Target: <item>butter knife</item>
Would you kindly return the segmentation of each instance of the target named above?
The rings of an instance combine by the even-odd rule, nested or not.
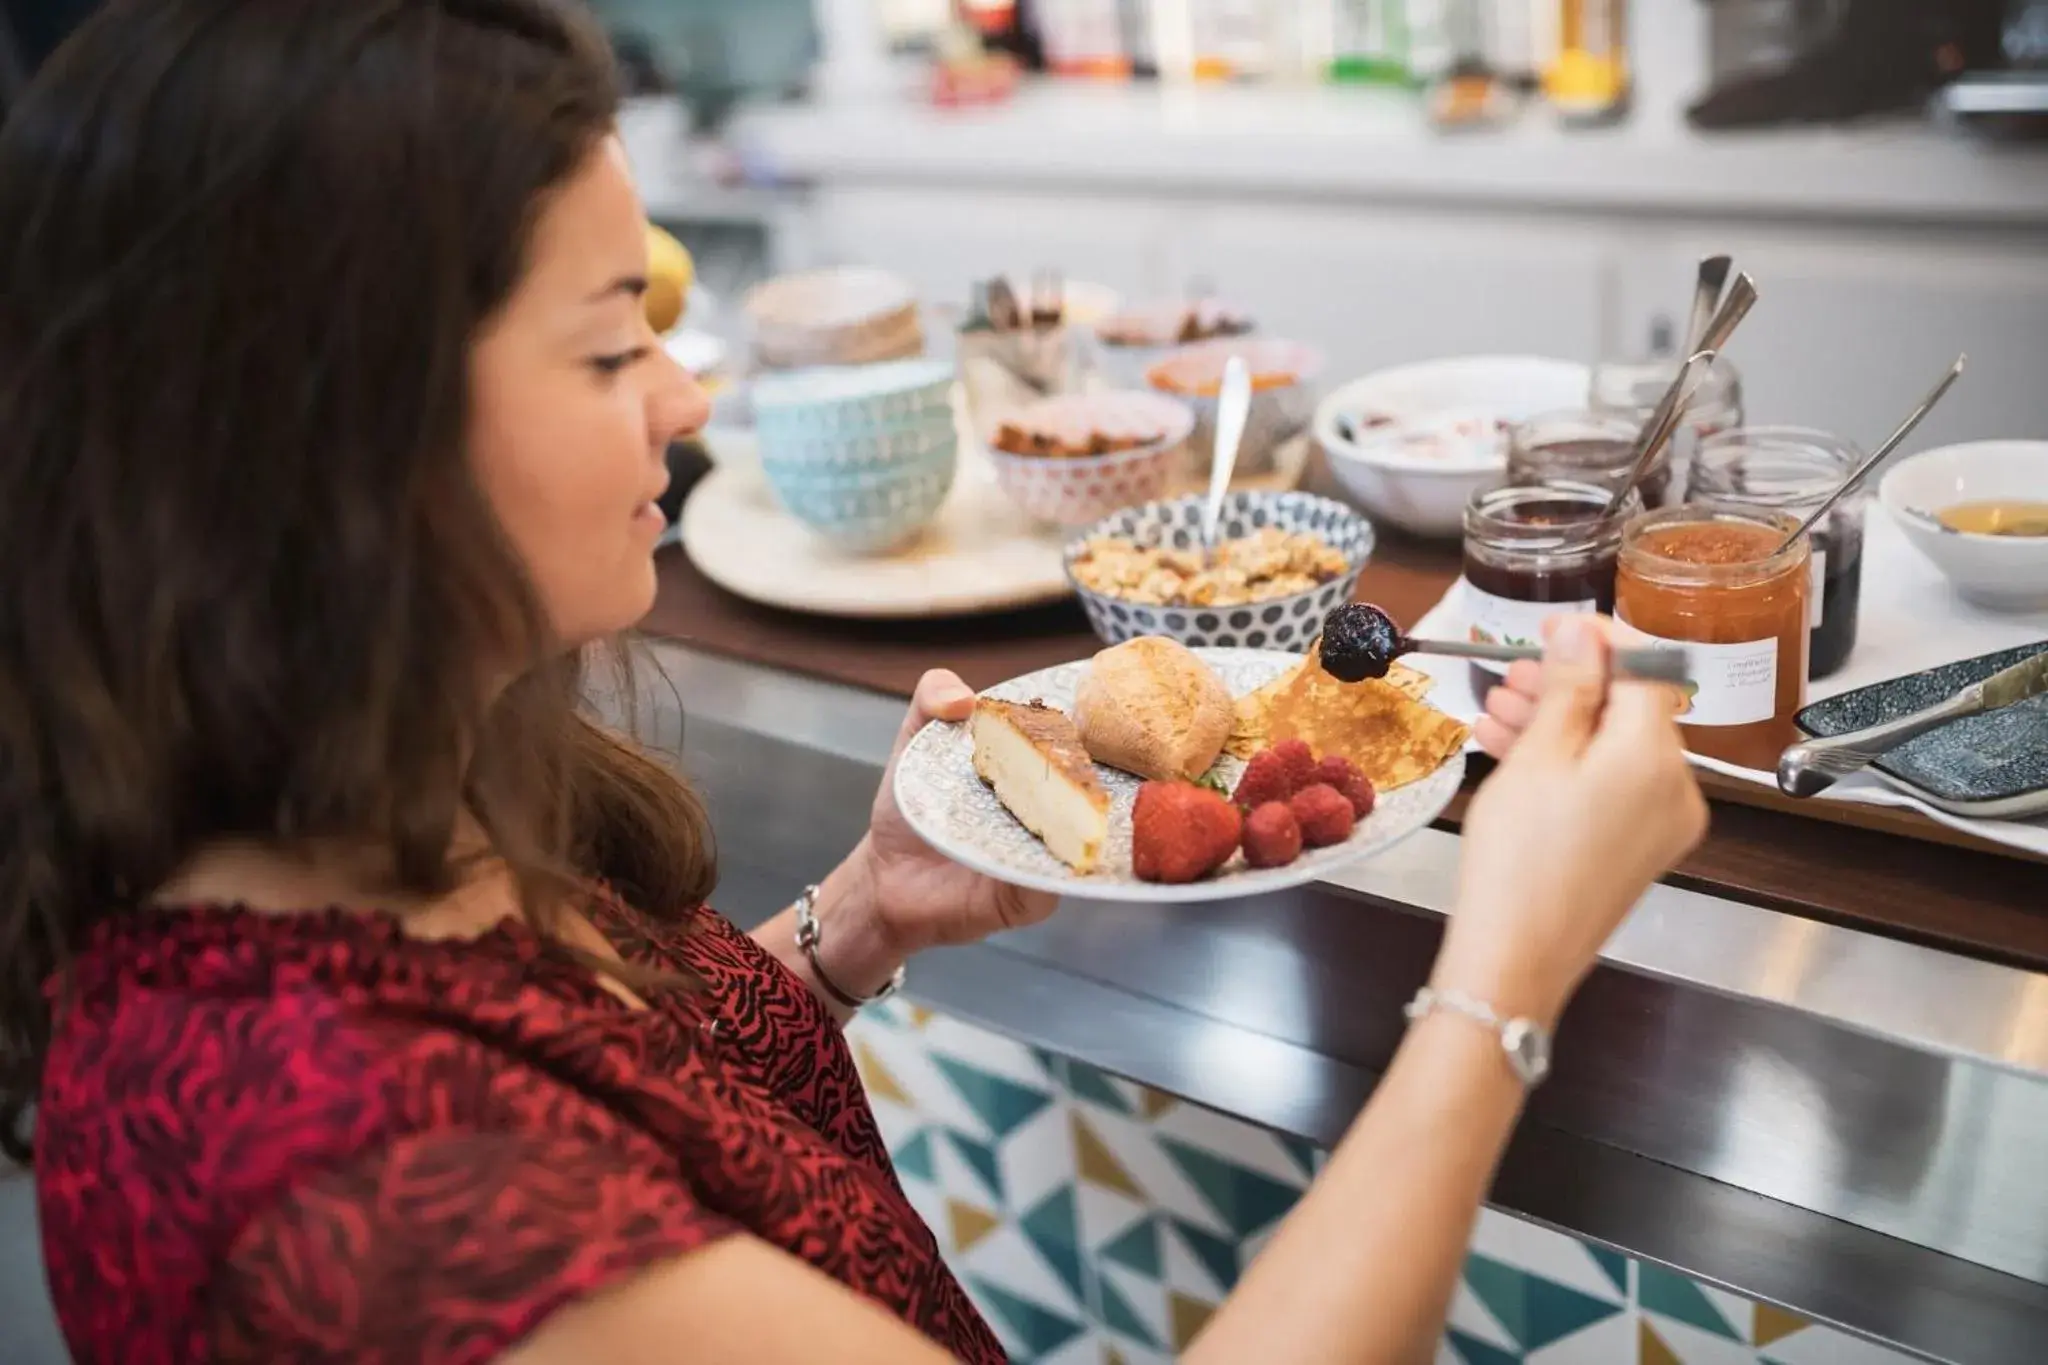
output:
[[[2048,692],[2048,649],[2031,658],[1965,688],[1943,703],[1886,723],[1832,737],[1809,740],[1790,747],[1781,756],[1777,773],[1780,789],[1795,797],[1813,797],[1908,741],[1960,719],[1999,710]]]

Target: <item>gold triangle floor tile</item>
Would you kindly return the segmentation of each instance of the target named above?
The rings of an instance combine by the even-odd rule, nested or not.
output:
[[[1077,1170],[1081,1180],[1116,1192],[1141,1202],[1145,1201],[1146,1194],[1122,1163],[1110,1149],[1087,1118],[1075,1111],[1070,1117]]]
[[[1771,1305],[1758,1304],[1755,1308],[1753,1344],[1760,1348],[1769,1346],[1811,1326],[1810,1320]]]
[[[953,1253],[963,1255],[970,1251],[1000,1225],[1000,1218],[994,1214],[956,1199],[948,1198],[946,1204]]]

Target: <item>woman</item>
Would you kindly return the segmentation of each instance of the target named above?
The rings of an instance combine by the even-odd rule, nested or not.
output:
[[[700,907],[714,880],[702,807],[674,778],[578,714],[578,658],[649,608],[664,446],[704,422],[705,398],[645,330],[642,215],[611,129],[615,100],[600,42],[551,0],[125,0],[90,22],[41,75],[0,136],[0,556],[0,829],[0,1092],[15,1119],[31,1101],[44,1240],[59,1317],[80,1361],[991,1361],[1002,1355],[896,1186],[835,1024],[917,950],[1041,918],[1052,906],[940,862],[909,833],[882,785],[868,838],[807,902],[823,936],[800,947],[790,912],[749,938]],[[1600,633],[1575,628],[1549,671],[1497,696],[1488,742],[1515,750],[1472,808],[1461,898],[1434,983],[1547,1027],[1635,895],[1698,838],[1704,817],[1660,696],[1606,681]],[[1417,1023],[1356,1130],[1191,1355],[1204,1361],[1387,1360],[1425,1351],[1522,1092],[1493,1030],[1444,1010]],[[934,673],[920,688],[905,730],[972,704],[957,679]]]

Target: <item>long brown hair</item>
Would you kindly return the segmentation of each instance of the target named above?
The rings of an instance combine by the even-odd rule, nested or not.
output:
[[[115,0],[50,61],[0,130],[0,872],[0,1140],[22,1157],[16,1125],[38,1086],[52,1021],[43,990],[96,922],[135,907],[199,849],[222,840],[370,840],[389,851],[398,891],[438,895],[465,875],[450,841],[462,811],[474,812],[517,879],[525,913],[540,920],[580,879],[600,875],[647,908],[681,908],[707,895],[714,874],[703,807],[666,770],[581,715],[579,662],[553,656],[530,583],[471,476],[465,451],[469,344],[517,283],[537,211],[612,126],[617,99],[604,42],[557,0]],[[532,665],[509,690],[486,688],[484,670],[509,658]]]

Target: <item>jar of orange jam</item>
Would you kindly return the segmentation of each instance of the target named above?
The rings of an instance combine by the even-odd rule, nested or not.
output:
[[[1617,572],[1616,617],[1636,636],[1686,647],[1692,662],[1692,677],[1680,716],[1689,750],[1746,768],[1774,771],[1782,751],[1799,739],[1793,719],[1805,702],[1809,646],[1810,544],[1804,535],[1783,551],[1777,548],[1799,526],[1796,517],[1766,511],[1689,504],[1639,515],[1624,531]]]

